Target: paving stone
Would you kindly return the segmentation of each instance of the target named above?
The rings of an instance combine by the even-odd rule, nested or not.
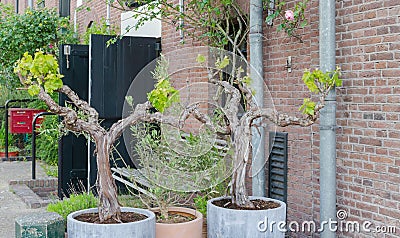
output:
[[[14,185],[10,185],[10,190],[11,190],[18,196],[27,204],[29,208],[39,208],[46,205],[42,198],[41,198],[28,187],[27,185],[23,184],[18,184]]]
[[[59,214],[51,212],[41,212],[39,213],[34,213],[19,217],[15,219],[15,237],[18,238],[64,238],[65,234],[64,229],[64,223],[63,219]]]

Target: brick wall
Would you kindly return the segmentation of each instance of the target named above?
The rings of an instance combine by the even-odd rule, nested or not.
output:
[[[59,4],[59,0],[49,0],[45,1],[45,7],[50,9],[54,8],[58,8]],[[19,0],[19,7],[18,9],[19,13],[23,13],[28,6],[28,0]],[[15,7],[15,0],[2,0],[1,3],[10,4],[14,5]],[[38,0],[33,0],[33,8],[36,9],[37,7]]]
[[[343,70],[344,86],[338,90],[338,178],[338,207],[348,211],[352,219],[371,220],[377,225],[396,225],[400,227],[398,220],[400,216],[400,148],[400,128],[399,124],[400,106],[400,89],[399,85],[400,67],[400,6],[398,1],[394,0],[368,1],[353,1],[345,0],[337,4],[337,47],[337,63]],[[386,235],[385,237],[400,237],[400,229],[397,229],[397,236]]]
[[[55,197],[57,196],[58,186],[58,179],[56,178],[48,178],[44,179],[38,179],[32,180],[34,179],[24,180],[13,180],[8,183],[11,185],[23,184],[27,186],[34,192],[41,197]]]
[[[337,181],[338,209],[344,209],[349,213],[348,221],[371,221],[374,225],[400,225],[397,220],[400,216],[399,187],[400,182],[399,135],[400,89],[398,85],[400,73],[400,41],[400,7],[397,1],[370,1],[364,0],[356,1],[346,0],[337,2],[336,32],[337,46],[337,63],[342,69],[344,85],[337,89],[337,125]],[[306,91],[301,82],[301,75],[304,68],[318,68],[318,1],[311,1],[308,11],[309,24],[302,32],[303,44],[293,39],[289,39],[271,29],[266,29],[267,40],[265,42],[265,80],[269,87],[277,110],[294,113]],[[288,221],[319,220],[319,144],[318,127],[316,125],[310,128],[292,128],[278,129],[289,132],[289,168]],[[294,68],[293,73],[286,73],[284,67],[288,55],[292,56]],[[339,237],[376,237],[376,234],[343,233],[339,233]],[[400,228],[395,236],[387,234],[379,237],[399,237]],[[292,234],[292,236],[305,236],[311,234]]]
[[[88,27],[91,21],[98,23],[103,19],[105,19],[107,15],[107,6],[106,1],[102,0],[82,0],[82,5],[77,9],[77,0],[71,0],[70,4],[71,4],[70,12],[71,18],[72,23],[74,19],[75,10],[77,10],[76,15],[76,20],[79,34],[83,34]],[[122,11],[118,10],[117,8],[111,7],[110,16],[110,24],[117,27],[118,31],[116,32],[119,33],[121,14]]]

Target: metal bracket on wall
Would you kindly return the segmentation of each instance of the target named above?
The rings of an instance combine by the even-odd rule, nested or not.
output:
[[[291,73],[292,71],[292,57],[290,56],[288,56],[287,61],[287,63],[285,67],[286,67],[288,73]]]
[[[64,50],[63,48],[64,54],[66,57],[66,68],[69,69],[70,65],[69,67],[70,60],[69,62],[69,57],[71,53],[71,46],[69,45],[64,45]]]
[[[319,129],[322,130],[330,130],[334,131],[339,127],[335,126],[319,126]]]

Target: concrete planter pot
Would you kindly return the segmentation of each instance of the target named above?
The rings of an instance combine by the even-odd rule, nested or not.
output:
[[[161,223],[156,223],[156,238],[202,238],[203,218],[202,214],[195,210],[189,208],[179,207],[172,207],[168,208],[168,212],[175,212],[183,214],[189,214],[197,217],[193,220],[188,222],[180,223],[169,224]],[[160,210],[156,208],[152,210],[157,213]]]
[[[286,203],[273,199],[262,197],[250,197],[251,200],[258,199],[275,202],[280,204],[280,207],[267,210],[241,210],[229,209],[216,206],[212,202],[219,200],[225,199],[228,197],[220,197],[209,200],[207,204],[207,230],[208,238],[266,238],[264,237],[273,238],[285,238],[285,233],[283,231],[284,226],[279,226],[279,223],[286,222]]]
[[[78,221],[73,217],[86,213],[94,213],[99,212],[97,208],[88,209],[79,211],[72,213],[67,216],[67,228],[68,238],[108,238],[113,237],[136,238],[155,238],[155,217],[154,213],[148,210],[133,208],[122,207],[121,210],[123,212],[133,212],[145,215],[149,218],[136,222],[129,223],[111,224],[97,224]]]

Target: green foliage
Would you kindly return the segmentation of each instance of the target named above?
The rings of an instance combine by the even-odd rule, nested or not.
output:
[[[60,18],[55,10],[42,9],[34,10],[28,10],[21,14],[14,13],[13,8],[8,5],[0,4],[0,83],[10,89],[15,88],[19,83],[18,78],[12,74],[12,69],[15,62],[26,52],[33,54],[36,49],[40,48],[47,52],[56,53],[58,49],[58,44],[67,42],[70,43],[77,43],[77,39],[75,38],[70,26],[68,18]]]
[[[57,60],[54,55],[49,54],[45,54],[41,51],[36,51],[34,58],[27,52],[25,52],[22,58],[18,60],[14,69],[15,73],[25,78],[24,82],[25,86],[28,86],[28,93],[32,96],[39,94],[41,85],[45,90],[45,91],[51,94],[52,93],[62,87],[63,83],[61,79],[63,76],[59,72],[59,68]]]
[[[303,104],[299,109],[300,110],[301,110],[303,114],[310,115],[314,115],[315,113],[315,109],[316,103],[312,101],[310,100],[312,99],[306,98],[305,97]]]
[[[178,30],[182,30],[186,35],[193,36],[211,46],[223,48],[229,43],[232,32],[239,33],[241,40],[246,34],[246,30],[236,25],[239,20],[244,26],[248,20],[247,15],[237,3],[237,1],[227,0],[220,1],[208,0],[189,0],[185,2],[185,11],[180,11],[180,5],[176,2],[165,0],[153,1],[155,0],[142,0],[137,2],[145,5],[133,12],[133,18],[138,19],[137,23],[129,28],[137,29],[145,23],[154,19],[160,19],[173,26]],[[197,29],[196,34],[190,29]]]
[[[290,36],[297,36],[293,33],[299,28],[305,27],[307,25],[307,21],[305,17],[305,11],[307,7],[308,0],[303,0],[296,2],[295,6],[291,9],[287,9],[286,6],[287,6],[286,1],[282,0],[275,1],[274,8],[270,5],[271,0],[264,0],[264,9],[268,9],[271,14],[266,17],[265,22],[270,23],[268,22],[273,22],[274,19],[279,18],[281,19],[280,23],[277,26],[277,31],[283,30]],[[287,19],[285,16],[285,10],[290,10],[293,14],[293,19]]]
[[[203,214],[203,216],[206,216],[207,214],[207,202],[209,199],[207,195],[202,195],[204,196],[198,196],[194,198],[194,204],[196,208],[196,210]]]
[[[222,59],[217,59],[216,64],[215,62],[215,66],[218,68],[216,69],[223,69],[227,67],[230,63],[230,60],[228,56],[226,56],[221,60]]]
[[[213,198],[218,197],[225,196],[226,190],[229,186],[227,180],[226,180],[210,188],[198,195],[193,199],[195,208],[205,216],[207,215],[207,201]]]
[[[51,166],[56,166],[58,163],[58,139],[61,135],[60,134],[58,118],[57,116],[46,116],[39,130],[39,134],[36,140],[37,152],[37,156],[43,161],[47,164]]]
[[[58,167],[57,165],[51,166],[53,165],[43,164],[42,163],[42,168],[43,168],[47,176],[54,177],[58,177]]]
[[[302,78],[303,81],[311,93],[318,94],[323,94],[333,88],[338,87],[342,85],[342,81],[343,80],[339,79],[340,73],[340,68],[338,68],[332,72],[322,72],[321,70],[317,69],[311,72],[308,70],[305,71]],[[310,116],[314,116],[315,112],[315,108],[317,105],[315,102],[308,98],[305,98],[303,104],[299,109],[302,113]]]
[[[93,22],[92,24],[86,31],[83,35],[82,37],[83,39],[83,44],[89,44],[91,34],[108,35],[115,35],[117,32],[117,27],[110,25],[112,26],[108,27],[104,18],[102,18],[100,22],[101,23]]]
[[[161,56],[159,60],[153,73],[153,77],[158,81],[154,88],[151,92],[146,95],[151,104],[160,112],[164,112],[164,110],[172,105],[172,104],[180,101],[179,92],[171,85],[169,76],[168,71],[168,62],[164,56]]]
[[[70,198],[65,198],[64,200],[49,204],[47,208],[47,211],[51,212],[55,212],[62,216],[66,222],[67,215],[71,213],[80,210],[97,207],[99,202],[97,198],[91,193],[87,194],[88,193],[81,193],[79,194],[72,194],[71,193]]]
[[[325,73],[318,69],[315,70],[311,72],[308,70],[305,71],[302,78],[303,81],[311,92],[314,93],[320,93],[324,91],[328,88],[330,88],[334,86],[338,86],[337,87],[342,85],[342,80],[339,79],[340,74],[340,70],[338,67],[335,71],[331,72],[330,71],[326,72]]]
[[[0,131],[0,148],[4,148],[5,142],[5,125],[4,120],[1,124]]]

